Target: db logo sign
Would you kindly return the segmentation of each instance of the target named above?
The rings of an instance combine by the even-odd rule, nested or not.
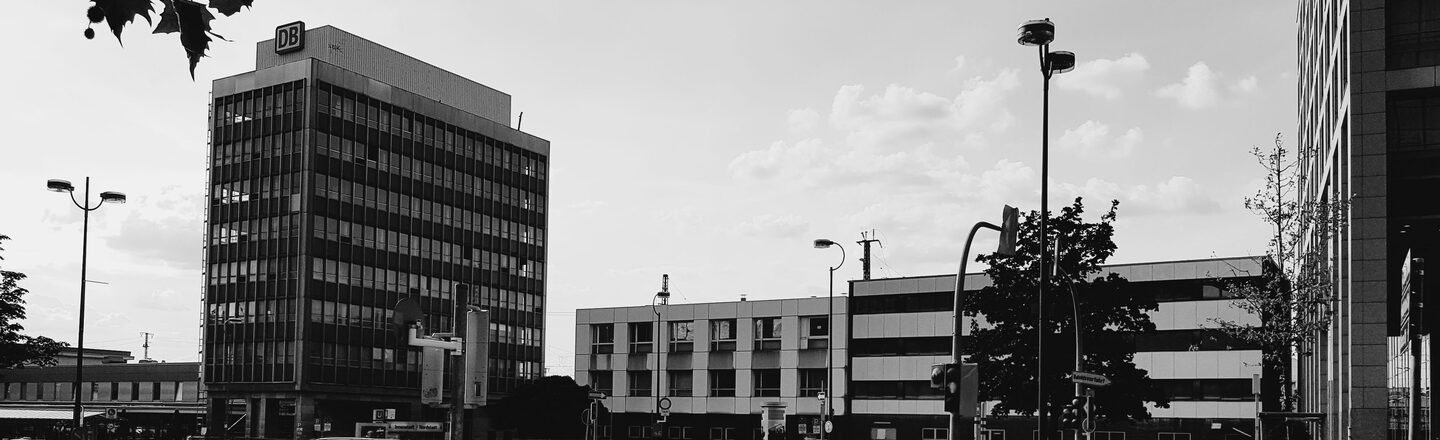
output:
[[[275,46],[275,52],[278,54],[285,54],[303,49],[304,45],[304,24],[302,20],[276,27]]]

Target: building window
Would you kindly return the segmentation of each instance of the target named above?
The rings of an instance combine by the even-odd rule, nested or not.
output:
[[[1098,431],[1091,433],[1090,440],[1125,440],[1126,437],[1125,432],[1115,431]]]
[[[135,401],[139,400],[141,394],[140,387],[140,383],[136,382],[131,382],[130,387],[129,400]]]
[[[640,439],[648,437],[649,426],[639,425],[630,425],[627,430],[628,437],[632,439]]]
[[[782,334],[781,321],[779,317],[769,317],[765,318],[754,318],[755,330],[754,350],[778,350],[780,347],[780,339]]]
[[[590,324],[591,344],[591,354],[607,354],[614,353],[614,324],[609,323],[605,324]]]
[[[589,372],[591,389],[609,396],[613,395],[613,375],[611,371],[605,370],[593,370]]]
[[[736,436],[736,428],[728,428],[712,427],[710,430],[710,440],[739,440]]]
[[[736,350],[736,320],[732,319],[710,320],[711,351],[732,351]]]
[[[670,440],[671,439],[677,439],[686,440],[693,439],[693,427],[685,426],[671,426],[668,430]]]
[[[709,370],[709,396],[714,397],[734,397],[736,394],[736,374],[735,370]]]
[[[922,440],[948,440],[948,428],[922,428]]]
[[[987,429],[981,431],[981,436],[979,440],[1005,440],[1005,430],[995,429]]]
[[[630,323],[628,327],[629,333],[629,353],[649,353],[654,351],[654,341],[653,332],[654,328],[651,323]]]
[[[693,372],[688,370],[676,370],[667,372],[668,380],[668,387],[669,395],[677,397],[691,397],[693,393]]]
[[[1390,0],[1385,3],[1386,33],[1386,52],[1387,70],[1403,69],[1440,64],[1440,4],[1430,0]]]
[[[753,371],[754,392],[753,396],[760,397],[780,397],[780,369],[760,369]]]
[[[826,379],[825,369],[800,369],[798,381],[799,387],[799,397],[818,397],[820,392],[824,391]]]
[[[649,370],[636,370],[627,372],[628,396],[635,397],[647,397],[651,396],[652,382],[654,379]]]
[[[1156,440],[1190,440],[1191,436],[1189,433],[1167,432],[1159,432]]]
[[[804,329],[804,333],[802,339],[802,348],[807,349],[823,349],[829,347],[829,336],[830,334],[829,317],[825,316],[813,316],[802,318]]]
[[[693,351],[694,321],[677,321],[670,322],[669,349],[670,353],[689,352]]]

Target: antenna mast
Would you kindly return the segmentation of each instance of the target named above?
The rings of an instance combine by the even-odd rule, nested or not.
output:
[[[879,239],[875,238],[875,233],[873,229],[868,233],[861,231],[862,239],[856,243],[863,245],[863,255],[861,259],[863,276],[863,280],[871,280],[871,243],[880,243]]]
[[[148,332],[142,332],[144,339],[144,343],[142,344],[144,356],[141,362],[151,361],[150,357],[148,354],[148,350],[150,346],[150,339],[155,334]]]

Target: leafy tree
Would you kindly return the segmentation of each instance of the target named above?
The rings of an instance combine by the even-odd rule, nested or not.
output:
[[[1142,420],[1150,418],[1145,401],[1167,408],[1168,399],[1133,362],[1134,348],[1132,334],[1156,330],[1146,312],[1158,309],[1154,298],[1136,289],[1126,288],[1127,280],[1113,273],[1094,277],[1117,248],[1112,239],[1119,201],[1112,201],[1109,210],[1095,223],[1083,221],[1084,206],[1080,197],[1048,220],[1051,235],[1059,242],[1058,272],[1052,277],[1045,302],[1046,334],[1044,342],[1046,398],[1052,416],[1073,397],[1074,385],[1066,376],[1075,367],[1074,308],[1079,310],[1083,327],[1084,371],[1106,375],[1114,383],[1095,392],[1096,417],[1112,420]],[[992,414],[1034,414],[1037,409],[1036,333],[1039,262],[1039,212],[1030,211],[1021,223],[1015,256],[981,255],[976,259],[989,265],[985,272],[994,283],[973,296],[984,300],[966,301],[966,313],[981,316],[987,326],[972,323],[967,352],[980,371],[979,400],[1000,402],[992,408]]]
[[[90,0],[93,4],[85,11],[90,24],[105,22],[122,44],[121,35],[127,24],[133,23],[136,17],[144,18],[147,23],[156,25],[152,33],[179,33],[180,41],[189,62],[189,68],[193,80],[195,67],[208,48],[212,35],[223,40],[223,37],[211,31],[210,21],[216,17],[206,8],[212,8],[228,17],[238,12],[242,6],[249,8],[254,0],[210,0],[208,5],[190,0],[159,0],[164,7],[159,15],[160,19],[158,24],[153,23],[150,14],[155,10],[152,0]],[[83,35],[88,39],[93,39],[96,33],[88,25]]]
[[[570,376],[546,376],[516,390],[508,396],[488,407],[497,428],[506,429],[517,429],[521,438],[583,438],[586,430],[582,420],[583,411],[589,407],[590,401],[588,395],[591,390],[589,386],[579,386]]]
[[[27,289],[21,287],[17,284],[27,276],[23,273],[0,269],[0,369],[11,369],[26,365],[52,366],[56,363],[54,359],[60,348],[68,345],[43,336],[27,336],[21,333],[24,329],[20,323],[26,316],[23,296],[28,293]],[[11,238],[0,233],[0,244]],[[5,259],[0,255],[0,262]]]
[[[1300,162],[1290,157],[1278,133],[1274,141],[1274,148],[1268,152],[1254,146],[1251,152],[1266,175],[1265,186],[1244,200],[1244,206],[1265,221],[1273,230],[1262,264],[1265,269],[1257,282],[1227,283],[1227,290],[1238,298],[1235,306],[1260,318],[1259,325],[1220,319],[1213,319],[1232,338],[1260,346],[1263,352],[1266,381],[1273,377],[1276,390],[1262,390],[1262,396],[1278,395],[1278,407],[1266,410],[1294,411],[1293,378],[1288,365],[1298,349],[1311,342],[1331,324],[1332,281],[1325,263],[1327,256],[1323,247],[1303,247],[1304,243],[1325,243],[1344,226],[1348,199],[1330,199],[1302,200],[1297,191],[1303,183]]]

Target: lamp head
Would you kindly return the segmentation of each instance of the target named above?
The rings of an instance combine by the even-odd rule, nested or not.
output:
[[[113,203],[122,204],[126,202],[126,197],[124,193],[109,191],[100,193],[102,203],[107,202]]]
[[[54,179],[49,179],[47,182],[47,186],[48,190],[56,192],[71,192],[74,190],[74,186],[68,180]]]
[[[1050,66],[1050,73],[1064,73],[1073,70],[1076,58],[1074,52],[1064,51],[1052,51],[1047,56]]]
[[[1026,46],[1038,46],[1048,44],[1053,41],[1055,30],[1054,23],[1047,19],[1033,20],[1028,21],[1019,27],[1017,40],[1019,44]]]
[[[836,244],[832,240],[828,239],[820,238],[822,239],[814,239],[814,248],[819,249],[826,249]]]

